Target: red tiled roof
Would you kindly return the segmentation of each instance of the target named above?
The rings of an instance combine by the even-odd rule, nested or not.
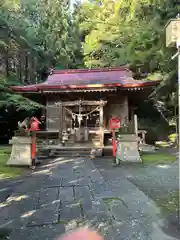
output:
[[[160,83],[158,81],[136,80],[132,78],[132,72],[128,68],[124,67],[118,68],[112,68],[86,69],[64,70],[55,70],[50,74],[45,82],[40,84],[24,86],[12,86],[11,89],[18,92],[36,92],[46,90],[66,89],[93,88],[113,87],[114,86],[124,88],[131,88],[149,86],[154,86]]]

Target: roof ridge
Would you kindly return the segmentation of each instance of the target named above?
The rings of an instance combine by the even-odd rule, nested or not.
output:
[[[118,71],[125,71],[132,72],[129,68],[125,66],[120,66],[122,67],[117,67],[101,68],[85,69],[72,69],[56,70],[52,70],[51,74],[59,74],[74,73],[80,73],[95,72],[103,72]]]

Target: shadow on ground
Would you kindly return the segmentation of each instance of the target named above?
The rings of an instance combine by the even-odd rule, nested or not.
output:
[[[158,214],[162,221],[160,221],[160,226],[164,233],[175,238],[179,239],[180,233],[179,205],[179,169],[177,161],[172,163],[166,164],[153,165],[145,166],[141,164],[122,164],[119,166],[114,166],[110,160],[105,162],[99,160],[93,162],[108,182],[111,179],[109,178],[116,179],[121,176],[127,179],[134,185],[139,189],[146,195],[155,202],[157,206],[160,210],[160,214]]]

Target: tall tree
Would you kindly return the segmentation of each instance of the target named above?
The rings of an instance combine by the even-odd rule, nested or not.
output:
[[[42,81],[46,78],[48,69],[57,66],[62,66],[66,68],[78,67],[81,62],[80,48],[81,44],[78,33],[78,26],[72,14],[70,14],[67,4],[65,2],[58,0],[25,0],[22,2],[19,0],[6,0],[1,2],[0,3],[0,23],[1,27],[0,32],[0,56],[2,63],[0,76],[1,82],[0,81],[1,87],[6,94],[0,94],[1,106],[11,104],[18,105],[18,99],[23,98],[10,92],[8,88],[9,85],[22,84],[33,84]],[[19,105],[22,107],[23,101],[19,101]]]
[[[127,0],[125,1],[121,0],[115,1],[107,0],[97,1],[88,1],[82,4],[80,8],[81,23],[80,24],[82,35],[85,35],[83,47],[84,55],[84,62],[87,67],[97,67],[126,65],[130,66],[135,74],[135,78],[145,78],[152,80],[163,79],[163,81],[155,95],[156,95],[156,106],[158,107],[157,101],[163,101],[166,109],[170,107],[171,97],[172,93],[176,91],[176,80],[177,64],[170,59],[175,49],[165,49],[165,34],[164,27],[169,18],[175,17],[180,10],[180,6],[177,2],[169,0],[155,1],[157,0]]]

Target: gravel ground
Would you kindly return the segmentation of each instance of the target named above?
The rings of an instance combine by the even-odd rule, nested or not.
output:
[[[143,167],[137,166],[123,166],[124,173],[126,177],[130,181],[146,194],[149,197],[156,202],[159,207],[160,207],[162,216],[165,220],[166,224],[164,231],[172,231],[173,236],[180,236],[179,206],[179,164],[176,160],[176,162],[165,165],[161,164],[157,165],[151,165]]]
[[[120,164],[122,165],[113,167],[112,159],[105,158],[107,159],[93,161],[102,174],[107,181],[111,178],[118,178],[118,176],[122,176],[130,181],[134,185],[137,187],[146,195],[156,203],[158,208],[160,208],[160,216],[159,216],[162,221],[159,225],[160,225],[163,231],[169,235],[179,239],[180,234],[179,209],[179,165],[178,161],[169,163],[167,165],[163,164],[156,165],[154,164],[146,165],[129,163]]]

